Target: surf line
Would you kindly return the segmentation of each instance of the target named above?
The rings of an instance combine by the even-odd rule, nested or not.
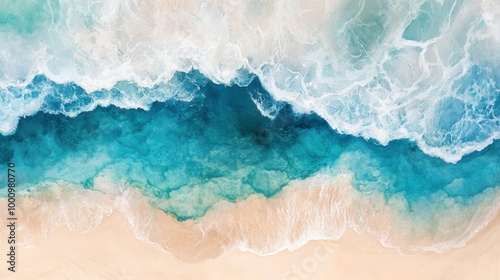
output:
[[[8,265],[7,270],[12,272],[16,272],[16,224],[17,220],[16,211],[16,183],[15,164],[9,161],[8,166],[7,174],[8,180],[8,200],[7,209],[8,213],[7,220],[7,228],[9,228],[9,233],[7,239],[8,246],[7,261]]]

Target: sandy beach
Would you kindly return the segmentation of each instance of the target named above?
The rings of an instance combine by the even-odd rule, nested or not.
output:
[[[18,252],[19,260],[17,273],[6,271],[5,265],[0,271],[0,278],[5,279],[179,279],[500,279],[500,223],[497,219],[468,243],[464,248],[451,250],[444,253],[431,252],[410,256],[399,255],[395,250],[382,247],[378,241],[368,237],[359,235],[349,229],[339,241],[311,241],[295,251],[285,251],[269,256],[259,256],[246,252],[234,251],[220,258],[207,260],[193,264],[187,263],[179,260],[156,244],[147,244],[136,239],[123,216],[117,213],[105,218],[98,228],[86,234],[80,234],[63,227],[58,228],[46,244],[38,248],[21,248]],[[2,253],[6,246],[2,241]]]
[[[50,188],[50,191],[29,195],[20,199],[18,213],[16,273],[9,272],[5,260],[0,270],[0,279],[500,279],[500,220],[494,206],[490,204],[491,221],[483,228],[471,222],[466,228],[480,230],[472,239],[452,235],[455,245],[441,253],[431,251],[410,255],[402,255],[395,249],[382,246],[378,234],[359,234],[352,230],[352,220],[361,218],[352,208],[379,207],[365,220],[371,225],[364,231],[377,228],[383,232],[392,226],[394,215],[379,206],[364,205],[354,194],[348,177],[329,178],[319,176],[302,181],[293,182],[277,196],[269,199],[255,196],[238,203],[223,203],[199,220],[179,222],[173,217],[150,205],[144,197],[133,191],[118,194],[104,188],[114,186],[104,179],[96,181],[96,187],[102,191]],[[6,258],[7,242],[0,242],[0,252]],[[0,240],[7,240],[7,230],[1,229]],[[474,218],[484,217],[486,210],[475,213]],[[6,213],[0,213],[0,220],[7,221]],[[0,209],[6,208],[5,199],[1,199]],[[330,240],[321,237],[321,233],[329,233]],[[395,231],[386,237],[397,236]],[[464,236],[475,235],[473,231]]]

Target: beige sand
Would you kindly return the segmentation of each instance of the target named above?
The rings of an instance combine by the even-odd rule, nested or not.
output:
[[[301,181],[294,181],[278,195],[270,199],[254,196],[238,203],[221,203],[197,221],[178,222],[175,218],[151,206],[137,191],[112,192],[120,187],[102,178],[95,181],[95,187],[104,192],[54,186],[43,192],[19,197],[17,213],[19,217],[17,240],[25,244],[37,244],[36,248],[18,247],[16,273],[9,272],[5,261],[0,262],[0,279],[392,279],[500,279],[500,222],[498,218],[483,229],[484,222],[496,214],[499,194],[490,190],[481,195],[485,205],[474,211],[462,207],[459,213],[453,203],[446,203],[450,209],[439,209],[438,213],[446,213],[439,219],[447,228],[430,236],[406,233],[410,228],[394,210],[405,205],[387,205],[380,200],[354,192],[348,176],[331,177],[320,175]],[[412,244],[428,248],[455,247],[469,241],[464,248],[449,250],[443,253],[427,252],[419,255],[403,256],[394,249],[385,248],[372,236],[396,244]],[[335,241],[309,241],[302,247],[306,240],[323,236],[339,240]],[[241,248],[271,255],[261,256],[232,248]],[[0,242],[0,253],[6,257],[7,242]],[[7,240],[5,228],[0,228],[0,240]],[[438,243],[436,247],[426,247],[441,239],[451,243]],[[292,251],[285,250],[274,254],[278,248],[297,248]],[[141,242],[138,237],[156,241],[152,243]],[[6,214],[0,211],[0,221],[6,221]],[[5,200],[0,200],[0,209],[6,209]],[[352,228],[372,235],[355,233]],[[473,239],[468,239],[482,229]]]
[[[134,237],[125,219],[119,213],[106,218],[97,229],[86,234],[79,234],[62,227],[58,229],[46,245],[36,249],[22,249],[18,251],[19,258],[18,269],[16,273],[7,272],[3,263],[0,273],[0,279],[189,279],[428,279],[500,279],[500,224],[498,220],[475,237],[465,248],[452,250],[444,253],[427,253],[411,256],[401,256],[395,250],[382,247],[378,241],[349,231],[338,241],[312,241],[295,251],[285,251],[269,256],[259,256],[239,251],[235,251],[223,257],[194,264],[190,264],[180,261],[157,245],[141,242]]]

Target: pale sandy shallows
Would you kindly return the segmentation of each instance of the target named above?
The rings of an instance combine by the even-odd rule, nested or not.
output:
[[[349,230],[337,241],[312,241],[294,251],[285,251],[269,256],[259,256],[244,252],[234,251],[220,258],[207,260],[193,264],[182,262],[156,244],[148,244],[136,239],[127,222],[118,212],[108,217],[94,230],[83,235],[69,230],[65,227],[59,227],[46,244],[37,248],[22,248],[17,251],[18,257],[17,273],[7,272],[5,261],[1,266],[0,279],[201,279],[428,279],[500,279],[500,225],[498,217],[463,248],[450,250],[444,253],[427,253],[410,256],[401,256],[395,250],[382,247],[379,242],[371,238],[359,235]],[[5,242],[1,242],[1,251],[3,256],[5,251]]]

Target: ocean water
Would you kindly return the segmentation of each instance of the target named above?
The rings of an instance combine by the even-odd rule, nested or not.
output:
[[[61,181],[91,189],[95,178],[104,175],[117,181],[123,181],[142,190],[145,195],[168,202],[163,209],[182,220],[200,217],[214,204],[221,200],[236,201],[257,193],[271,197],[292,180],[304,179],[326,169],[333,175],[350,172],[354,175],[353,186],[362,192],[382,192],[388,200],[395,194],[408,202],[411,209],[423,199],[429,203],[441,204],[444,195],[466,205],[468,198],[500,185],[500,153],[498,140],[482,151],[468,155],[456,164],[447,163],[441,159],[427,155],[408,140],[395,141],[385,146],[336,132],[325,121],[315,114],[295,114],[289,105],[281,104],[272,119],[261,114],[252,98],[258,95],[262,103],[275,103],[256,78],[245,87],[216,85],[198,73],[178,74],[191,82],[187,85],[197,89],[190,100],[171,100],[153,103],[148,110],[121,109],[114,106],[95,109],[72,118],[59,114],[41,113],[22,119],[14,135],[2,137],[0,144],[3,167],[11,161],[16,163],[21,188],[30,189],[44,182]],[[71,86],[52,84],[54,89],[64,95],[71,95],[82,91]],[[50,98],[43,107],[49,112],[58,108],[71,106]],[[153,95],[156,89],[143,89],[146,96]],[[86,106],[83,99],[73,107]],[[46,79],[39,77],[35,80],[45,84]]]
[[[7,1],[0,5],[0,168],[6,168],[8,162],[16,162],[19,186],[26,194],[46,188],[55,182],[92,190],[99,178],[105,177],[119,185],[127,185],[140,191],[152,205],[182,221],[202,219],[219,201],[238,203],[256,194],[270,198],[279,195],[291,182],[325,174],[332,176],[349,174],[353,190],[361,195],[382,197],[384,204],[431,235],[446,231],[447,221],[441,217],[452,209],[456,219],[468,224],[474,219],[488,219],[470,214],[486,207],[492,211],[499,208],[495,195],[500,187],[500,6],[496,1],[353,1],[214,1],[46,1],[43,5],[32,1]]]

